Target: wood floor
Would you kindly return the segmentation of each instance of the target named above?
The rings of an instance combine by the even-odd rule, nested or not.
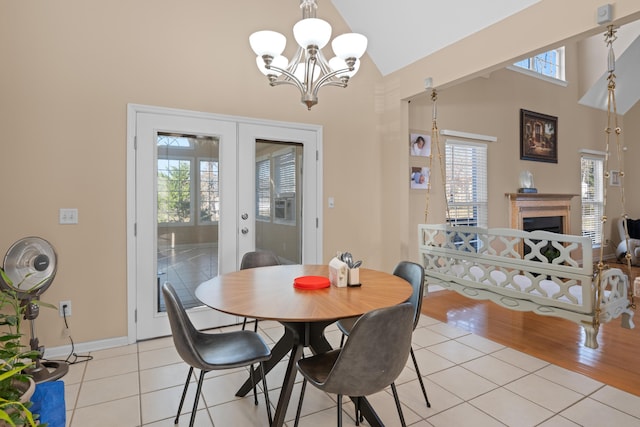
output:
[[[425,297],[421,313],[554,364],[585,375],[596,380],[636,395],[640,396],[640,316],[633,316],[638,326],[632,330],[625,329],[620,326],[620,318],[601,326],[598,336],[599,349],[591,349],[584,346],[584,332],[580,326],[568,320],[509,310],[487,301],[477,301],[460,295],[453,291],[444,290],[430,293]],[[631,284],[636,273],[640,273],[640,268],[631,273]],[[640,307],[640,298],[636,298],[636,302]]]

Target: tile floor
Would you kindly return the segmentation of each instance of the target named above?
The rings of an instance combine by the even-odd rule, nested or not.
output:
[[[424,377],[432,408],[426,408],[410,359],[397,384],[407,424],[415,427],[440,426],[519,426],[563,427],[568,426],[640,426],[640,397],[626,393],[581,375],[563,369],[422,315],[420,323],[413,336],[413,347]],[[92,353],[92,361],[72,365],[64,379],[68,427],[173,426],[173,420],[188,369],[175,352],[171,338],[162,338],[132,345]],[[247,370],[209,372],[204,382],[202,398],[196,420],[196,426],[266,426],[267,422],[264,400],[259,396],[259,406],[254,406],[251,394],[244,398],[235,398],[235,391],[247,377]],[[336,398],[309,386],[306,393],[300,426],[336,426]],[[391,392],[387,390],[369,397],[387,427],[400,425]],[[276,403],[286,364],[280,363],[267,377],[272,403]],[[275,322],[262,321],[259,330],[268,342],[273,343],[283,334],[282,326]],[[287,426],[292,427],[300,384],[297,383],[287,415]],[[345,426],[354,426],[353,406],[345,400],[343,421]],[[326,330],[327,339],[334,345],[339,345],[340,333],[332,326]],[[188,425],[190,413],[184,413],[179,421],[181,426]],[[194,385],[186,403],[186,408],[192,408]]]

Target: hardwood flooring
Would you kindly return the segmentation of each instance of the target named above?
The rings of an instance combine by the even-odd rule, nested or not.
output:
[[[430,293],[425,297],[422,307],[422,313],[439,320],[554,364],[589,377],[640,397],[640,317],[633,316],[639,327],[629,330],[621,327],[619,318],[600,326],[598,337],[599,349],[591,349],[584,346],[584,333],[582,327],[568,320],[509,310],[487,301],[477,301],[460,295],[453,291],[444,290]],[[640,269],[633,269],[630,282],[632,287],[634,277],[640,273]],[[636,298],[636,304],[640,306],[640,298]],[[620,264],[611,266],[622,268]]]

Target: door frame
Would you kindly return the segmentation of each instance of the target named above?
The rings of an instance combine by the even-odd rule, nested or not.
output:
[[[242,124],[305,130],[315,132],[317,150],[315,156],[316,165],[315,188],[315,221],[305,221],[305,223],[315,222],[315,245],[310,254],[303,255],[303,263],[322,263],[323,232],[322,203],[323,198],[322,187],[322,126],[306,124],[256,119],[247,117],[224,115],[202,112],[137,104],[127,104],[126,186],[127,190],[126,199],[127,204],[126,229],[127,296],[127,334],[129,343],[135,343],[137,339],[136,319],[137,301],[137,266],[135,261],[137,252],[136,225],[136,162],[136,139],[137,113],[164,114],[225,121],[235,121],[238,125]],[[308,152],[305,157],[313,154]]]

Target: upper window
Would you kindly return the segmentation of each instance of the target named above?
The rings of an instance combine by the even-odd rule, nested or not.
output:
[[[483,144],[450,140],[446,140],[446,191],[448,202],[447,222],[454,225],[464,225],[486,227],[488,223],[487,218],[487,147]]]
[[[581,191],[582,213],[582,235],[590,237],[593,245],[596,246],[601,246],[602,217],[604,212],[604,187],[603,183],[604,169],[604,155],[587,153],[581,154]]]
[[[548,78],[565,81],[565,75],[564,46],[559,48],[541,53],[533,57],[527,58],[515,63],[514,66],[531,72],[535,75],[543,76]]]
[[[220,218],[219,181],[217,153],[217,138],[202,136],[177,136],[170,134],[159,133],[157,137],[158,156],[157,161],[157,194],[158,224],[184,225],[207,224],[218,222]]]

